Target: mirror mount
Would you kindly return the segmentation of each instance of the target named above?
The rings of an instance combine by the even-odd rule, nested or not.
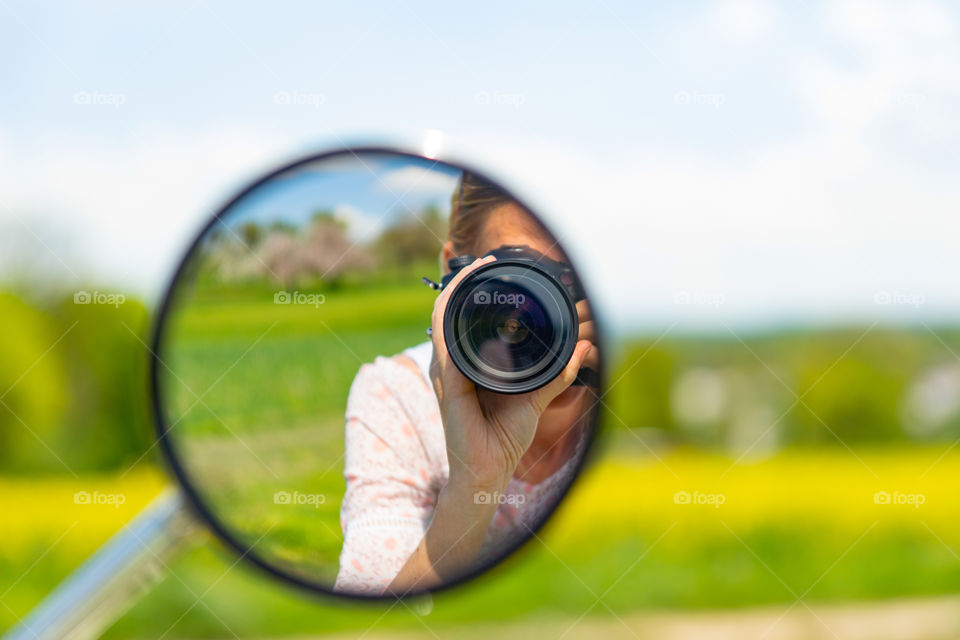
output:
[[[5,635],[3,640],[91,640],[97,638],[137,601],[169,572],[169,564],[175,557],[203,540],[203,529],[179,488],[171,488],[164,491],[133,520],[101,546],[93,555],[63,581],[16,626]]]

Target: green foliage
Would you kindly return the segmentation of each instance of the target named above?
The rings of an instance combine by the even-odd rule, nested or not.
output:
[[[858,442],[891,442],[922,439],[948,441],[955,439],[960,421],[960,406],[925,438],[911,432],[904,420],[909,396],[926,375],[937,367],[958,368],[954,352],[960,351],[957,331],[947,328],[921,329],[885,329],[857,327],[732,336],[681,336],[663,339],[655,344],[640,339],[619,350],[610,380],[608,424],[614,428],[656,428],[683,440],[721,447],[729,445],[744,415],[760,415],[764,421],[755,436],[768,431],[780,445],[833,445]],[[697,393],[677,394],[683,379],[694,371],[706,371],[715,377],[722,403],[717,423],[708,430],[702,425],[683,421],[684,406],[698,401]]]
[[[777,446],[930,440],[953,441],[960,431],[960,416],[954,415],[929,432],[913,432],[905,421],[905,403],[910,392],[931,368],[958,366],[951,350],[960,353],[960,334],[951,328],[935,327],[935,335],[925,329],[844,329],[784,332],[740,336],[669,336],[658,341],[636,339],[612,349],[615,365],[607,379],[611,386],[604,398],[605,423],[609,428],[655,429],[675,440],[722,448],[731,447],[743,413],[759,412],[761,431],[747,435],[747,445],[768,428]],[[0,299],[0,470],[22,472],[61,472],[120,468],[139,457],[151,439],[145,381],[147,310],[134,299],[117,306],[100,304],[76,305],[70,296],[40,306],[8,293]],[[336,397],[343,398],[358,362],[329,331],[349,338],[354,350],[365,360],[421,339],[433,294],[417,282],[419,275],[434,275],[436,268],[433,258],[398,267],[402,280],[387,268],[360,278],[346,277],[340,288],[314,283],[327,296],[320,312],[309,306],[274,306],[274,287],[266,283],[221,283],[205,272],[191,292],[197,316],[189,322],[198,339],[196,356],[218,362],[212,355],[203,355],[203,335],[255,340],[260,332],[247,329],[283,318],[270,335],[294,345],[302,336],[317,340],[315,349],[293,348],[296,354],[341,353],[344,361],[322,360],[334,376],[312,398],[323,401],[325,419],[332,419]],[[709,428],[684,421],[677,389],[684,376],[697,369],[715,372],[727,400],[723,414]],[[264,387],[259,394],[240,395],[256,416],[271,411]],[[230,406],[216,409],[245,422]],[[393,338],[383,327],[403,328]]]
[[[0,350],[5,355],[0,365],[0,394],[6,407],[0,404],[0,470],[22,472],[75,472],[114,469],[137,459],[150,445],[146,377],[146,341],[147,311],[141,303],[129,299],[121,304],[75,304],[72,295],[40,307],[8,294],[0,295]]]
[[[373,248],[374,253],[385,267],[394,268],[412,263],[437,260],[446,234],[446,221],[436,207],[429,207],[419,214],[410,214],[400,219],[393,225],[384,230],[374,243]]]
[[[0,336],[0,462],[0,468],[46,468],[57,460],[42,446],[57,429],[69,400],[69,389],[62,349],[52,348],[66,329],[56,319],[10,294],[0,294],[0,322],[3,326]]]
[[[239,235],[243,243],[248,247],[255,247],[261,242],[264,234],[262,227],[254,222],[249,222],[242,225],[239,229]],[[217,231],[220,232],[219,228]]]
[[[116,307],[107,305],[77,305],[65,301],[54,311],[63,324],[75,324],[75,328],[64,340],[68,366],[67,371],[72,383],[72,401],[63,428],[66,447],[80,469],[114,469],[132,462],[146,450],[152,437],[148,407],[147,367],[148,313],[143,304],[135,300],[129,300]]]
[[[650,341],[640,341],[625,347],[622,360],[624,364],[610,375],[608,394],[605,400],[607,406],[605,423],[615,428],[623,427],[638,428],[650,427],[672,431],[675,427],[670,408],[670,388],[676,373],[676,354]]]
[[[347,222],[337,217],[332,211],[321,209],[313,213],[311,217],[311,223],[328,224],[333,225],[346,232],[348,228]]]

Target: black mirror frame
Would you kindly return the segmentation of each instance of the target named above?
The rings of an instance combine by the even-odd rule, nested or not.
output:
[[[281,175],[305,165],[349,155],[359,158],[364,154],[392,155],[442,164],[472,173],[499,186],[498,182],[487,177],[481,172],[457,162],[430,158],[408,151],[388,146],[358,146],[340,148],[305,156],[288,163],[250,183],[218,210],[195,236],[184,253],[164,290],[152,327],[149,358],[149,382],[156,437],[166,463],[183,491],[192,510],[226,547],[270,576],[315,594],[338,597],[351,601],[387,601],[445,591],[470,581],[490,571],[531,541],[552,517],[578,479],[596,443],[603,393],[606,387],[604,349],[600,348],[599,385],[600,394],[593,409],[584,452],[576,464],[573,476],[555,503],[524,539],[477,568],[440,586],[413,591],[403,594],[366,595],[335,591],[330,587],[285,570],[259,555],[255,548],[237,539],[204,501],[194,485],[171,438],[169,423],[163,409],[159,380],[161,367],[166,367],[159,355],[164,341],[164,329],[178,285],[192,256],[207,233],[241,200],[265,183]],[[553,237],[558,237],[545,221],[508,190],[504,189],[505,193],[528,210]],[[598,340],[602,345],[602,325],[597,309],[592,309]]]

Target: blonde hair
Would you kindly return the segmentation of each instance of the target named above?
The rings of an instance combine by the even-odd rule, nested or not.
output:
[[[453,194],[448,236],[454,252],[458,255],[476,252],[478,239],[482,233],[491,212],[499,206],[516,202],[507,193],[497,186],[472,173],[464,171]]]

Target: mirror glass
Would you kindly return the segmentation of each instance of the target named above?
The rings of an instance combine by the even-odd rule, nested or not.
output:
[[[572,484],[592,440],[601,389],[601,349],[589,301],[561,243],[531,211],[502,188],[477,173],[415,155],[371,149],[336,152],[300,161],[254,184],[219,212],[192,244],[165,297],[154,340],[153,378],[160,443],[188,494],[219,535],[248,560],[302,586],[343,595],[385,597],[436,589],[478,574],[516,549],[542,525]]]

